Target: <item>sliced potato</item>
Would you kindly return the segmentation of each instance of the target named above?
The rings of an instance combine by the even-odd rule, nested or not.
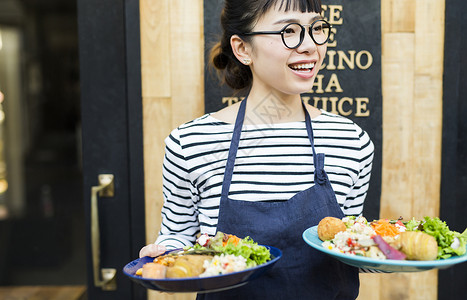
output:
[[[211,260],[213,256],[205,255],[184,255],[182,256],[176,257],[175,263],[172,266],[168,267],[166,277],[169,278],[177,278],[196,277],[200,275],[200,274],[204,272],[204,261],[208,259]]]
[[[147,263],[143,265],[142,269],[142,273],[141,275],[146,278],[161,279],[165,278],[167,270],[167,267],[164,265],[156,263]]]

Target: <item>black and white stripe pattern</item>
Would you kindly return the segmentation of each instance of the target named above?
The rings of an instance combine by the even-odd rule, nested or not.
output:
[[[156,243],[165,245],[170,248],[175,248],[193,244],[197,233],[202,232],[214,234],[216,230],[220,197],[224,172],[234,125],[222,122],[213,118],[210,113],[176,128],[166,140],[166,153],[163,166],[163,187],[164,205],[162,209],[162,224],[160,234]],[[242,132],[229,194],[230,199],[249,201],[286,201],[294,195],[314,184],[314,170],[311,146],[308,138],[304,121],[298,122],[258,125],[244,125]],[[315,147],[316,153],[325,153],[325,168],[339,204],[345,215],[360,215],[368,188],[371,170],[374,147],[367,133],[349,119],[322,111],[321,115],[312,120]]]

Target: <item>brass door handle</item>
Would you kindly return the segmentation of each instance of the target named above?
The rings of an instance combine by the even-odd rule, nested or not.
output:
[[[98,197],[114,197],[114,174],[98,174],[98,186],[92,186],[91,191],[91,233],[92,253],[93,269],[94,283],[95,287],[99,287],[106,291],[116,290],[116,269],[112,268],[100,268],[100,233],[99,224],[98,201]]]

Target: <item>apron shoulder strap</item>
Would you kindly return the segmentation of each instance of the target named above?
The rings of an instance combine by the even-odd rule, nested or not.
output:
[[[246,108],[246,103],[247,97],[241,103],[238,111],[231,141],[225,169],[221,195],[221,199],[227,199],[229,191],[236,157],[240,139]]]

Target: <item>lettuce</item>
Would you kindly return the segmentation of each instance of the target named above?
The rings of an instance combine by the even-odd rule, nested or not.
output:
[[[227,254],[230,254],[238,256],[242,256],[246,258],[248,267],[252,267],[263,264],[270,260],[270,254],[269,250],[265,247],[259,245],[255,242],[249,237],[240,240],[237,245],[228,242],[226,246],[218,246],[212,247],[217,251]]]
[[[242,256],[246,259],[247,267],[253,267],[265,263],[271,259],[270,251],[264,246],[259,245],[249,237],[241,239],[235,236],[231,236],[218,231],[215,236],[210,237],[205,234],[206,237],[202,240],[203,246],[199,244],[199,237],[193,247],[185,247],[186,251],[190,250],[195,250],[199,253],[208,252],[214,252],[217,254],[229,254],[237,256]]]
[[[454,237],[458,239],[459,244],[454,248],[452,248],[455,254],[461,256],[459,255],[463,255],[466,253],[467,237],[467,230],[466,228],[462,234],[455,232]],[[450,246],[453,247],[453,245]]]
[[[408,226],[411,221],[406,224],[407,230],[417,231],[421,230],[435,238],[438,244],[438,255],[437,259],[445,259],[450,257],[454,255],[464,255],[466,251],[467,237],[467,229],[461,234],[455,231],[451,231],[445,221],[441,221],[438,217],[433,218],[425,217],[423,221],[419,225],[415,226],[417,221],[413,220],[413,222]]]
[[[418,227],[420,226],[421,222],[417,220],[416,221],[414,217],[412,220],[408,221],[405,225],[407,230],[410,231],[418,231]]]

